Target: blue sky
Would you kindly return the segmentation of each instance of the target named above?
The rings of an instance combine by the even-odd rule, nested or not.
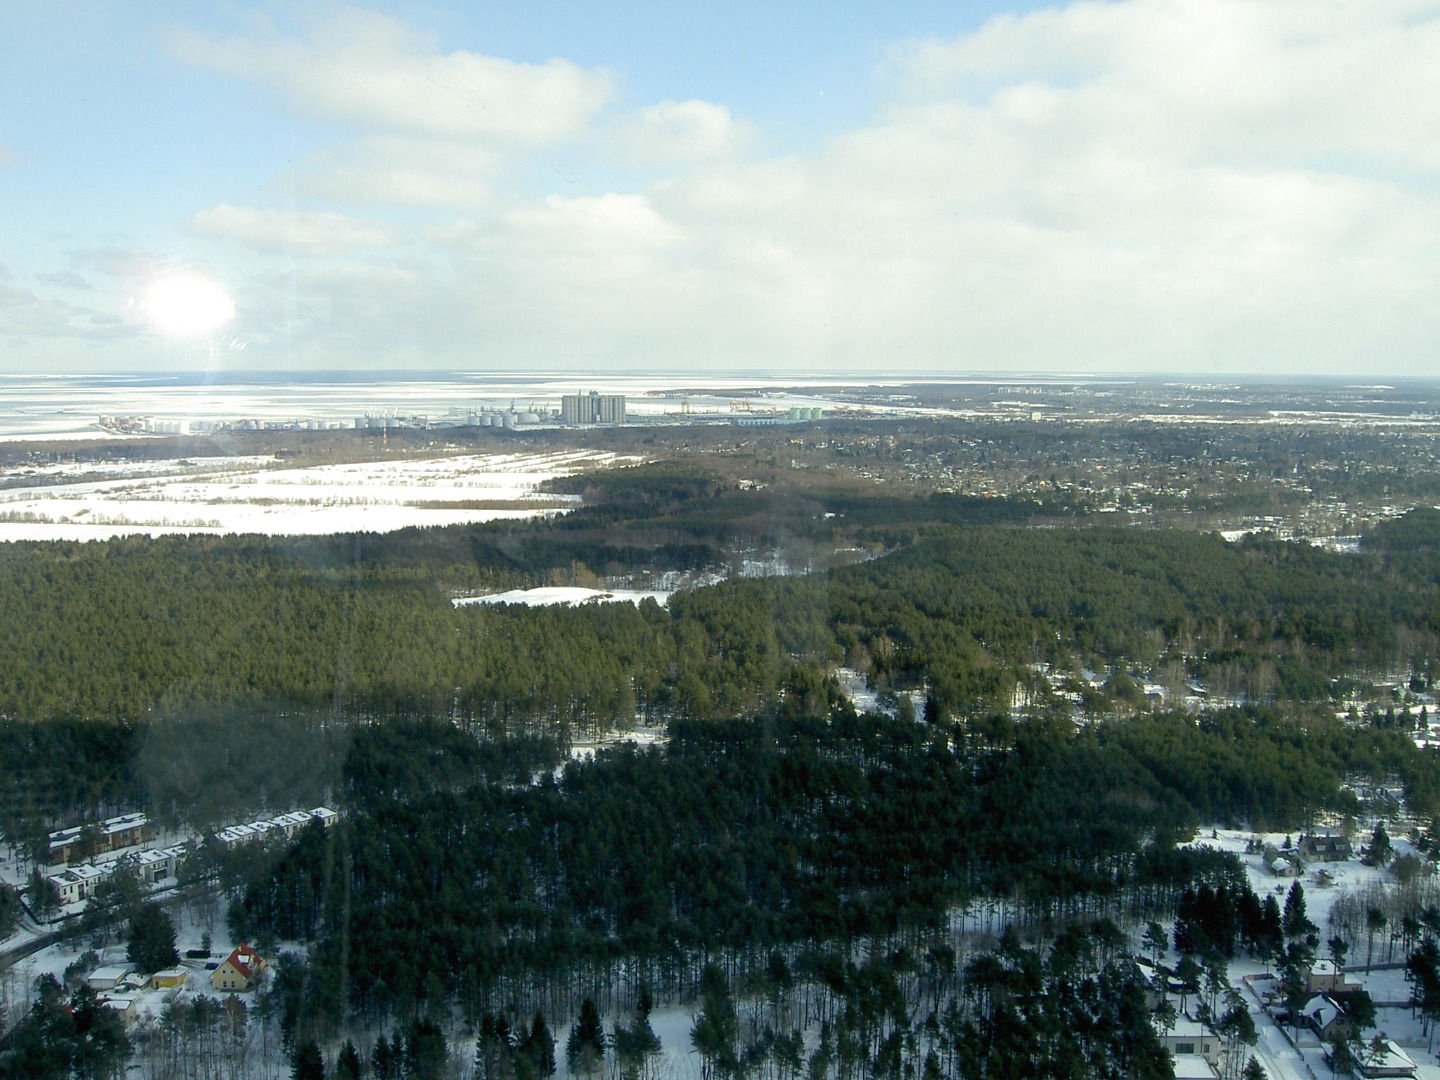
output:
[[[0,371],[376,368],[940,373],[1105,372],[1430,376],[1440,367],[1440,0],[1125,0],[1068,4],[376,4],[10,0],[0,14]]]

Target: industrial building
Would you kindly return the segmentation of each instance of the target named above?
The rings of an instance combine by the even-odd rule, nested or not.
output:
[[[561,396],[561,423],[569,425],[600,424],[624,424],[626,419],[626,400],[623,394],[601,394],[595,391]]]

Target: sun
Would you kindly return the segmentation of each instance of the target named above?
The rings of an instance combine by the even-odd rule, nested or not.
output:
[[[141,305],[141,311],[147,323],[160,333],[176,337],[202,336],[213,332],[236,316],[235,303],[220,286],[202,277],[187,273],[175,273],[156,278],[149,286]]]

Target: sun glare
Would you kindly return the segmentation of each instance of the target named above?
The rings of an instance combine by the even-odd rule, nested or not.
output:
[[[211,333],[233,318],[236,312],[234,302],[222,288],[209,280],[189,274],[173,274],[156,279],[148,288],[142,306],[144,318],[151,327],[163,334],[177,337],[200,336]]]

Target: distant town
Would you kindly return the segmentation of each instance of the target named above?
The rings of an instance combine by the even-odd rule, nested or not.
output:
[[[637,414],[628,412],[626,395],[592,392],[562,396],[559,407],[550,407],[534,401],[524,408],[513,403],[508,407],[450,408],[442,414],[410,414],[391,409],[340,420],[329,418],[214,418],[194,419],[155,415],[100,414],[96,423],[98,430],[123,435],[173,435],[290,431],[337,431],[349,428],[362,431],[441,430],[462,428],[529,429],[554,426],[577,428],[639,423],[645,425],[729,422],[744,426],[793,424],[823,419],[828,411],[820,406],[754,404],[750,399],[732,399],[722,408],[714,402],[679,398],[674,407],[661,410],[651,407]],[[841,405],[840,414],[875,415],[875,410]]]

